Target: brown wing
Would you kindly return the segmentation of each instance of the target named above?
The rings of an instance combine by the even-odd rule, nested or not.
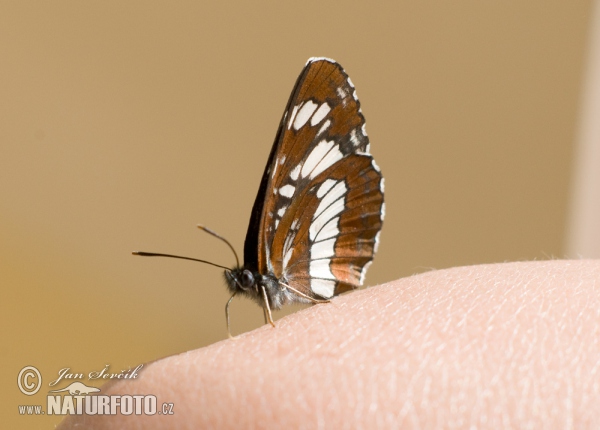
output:
[[[369,153],[369,141],[366,135],[364,118],[352,83],[340,65],[329,59],[310,59],[300,75],[284,113],[253,210],[245,245],[245,266],[256,267],[260,273],[271,273],[306,294],[314,296],[310,281],[312,274],[325,274],[318,269],[327,264],[335,279],[320,278],[330,291],[331,282],[336,282],[334,289],[336,293],[359,285],[367,263],[372,260],[377,234],[381,227],[383,203],[382,178]],[[310,229],[315,229],[334,209],[328,208],[321,217],[317,211],[324,199],[331,199],[341,187],[329,190],[319,187],[332,185],[332,179],[344,184],[346,192],[334,202],[336,209],[343,199],[345,207],[323,227],[323,231],[332,231],[333,219],[339,219],[339,233],[334,245],[335,256],[311,260],[311,253],[322,256],[331,246],[331,238],[326,241],[311,238]],[[318,281],[313,284],[325,297],[324,290],[316,287]],[[286,244],[293,245],[292,254]],[[289,237],[296,228],[298,234]]]

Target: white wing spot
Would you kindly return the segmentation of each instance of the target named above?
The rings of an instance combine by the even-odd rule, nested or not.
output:
[[[347,79],[347,82],[352,89],[352,95],[355,101],[358,101],[358,99],[355,87],[349,76]],[[359,111],[360,113],[360,110]]]
[[[345,183],[340,181],[321,201],[318,206],[309,229],[309,237],[312,241],[323,240],[336,236],[339,232],[338,226],[340,217],[336,216],[344,210],[345,206],[345,196],[347,189]]]
[[[317,192],[317,196],[319,199],[323,197],[336,183],[338,181],[336,181],[332,179],[326,179],[320,186]]]
[[[343,153],[339,150],[339,145],[335,145],[326,155],[325,157],[321,159],[316,167],[312,171],[310,175],[310,179],[313,179],[321,173],[333,165],[344,157]]]
[[[309,58],[306,64],[308,65],[310,63],[320,61],[326,61],[331,63],[336,64],[335,60],[332,59],[327,57],[313,57]]]
[[[295,190],[295,187],[289,184],[284,186],[279,189],[279,194],[285,197],[291,198],[294,194]]]
[[[303,126],[304,126],[316,109],[317,109],[318,105],[310,100],[309,100],[300,108],[298,112],[294,121],[293,126],[295,130],[299,130]]]
[[[366,274],[366,273],[368,269],[372,263],[372,261],[368,261],[370,262],[367,262],[363,268],[362,267],[361,274],[359,284],[362,285],[363,285]]]
[[[285,213],[287,209],[287,206],[283,206],[285,207],[280,208],[277,213],[280,218],[282,218]]]
[[[311,279],[310,284],[310,288],[314,293],[320,295],[318,296],[324,297],[328,299],[332,297],[335,290],[335,281],[331,281],[323,279]]]
[[[353,129],[350,133],[350,140],[354,146],[358,146],[360,143],[358,139],[356,129]]]
[[[311,288],[314,293],[322,297],[329,298],[333,296],[335,289],[335,281],[331,280],[315,279],[311,279]]]
[[[363,123],[362,127],[361,128],[362,132],[364,136],[367,136],[366,127],[366,123]]]
[[[330,260],[326,259],[324,260],[314,260],[310,262],[310,276],[315,278],[336,279],[331,270],[329,266]]]
[[[327,154],[334,144],[334,142],[332,141],[321,140],[313,149],[304,163],[301,172],[303,178],[307,176],[317,165],[323,158]]]
[[[290,119],[288,123],[288,129],[290,129],[295,118],[298,110],[302,105],[302,102],[301,104],[294,106]]]
[[[299,177],[301,165],[297,165],[292,171],[290,174],[290,176],[293,181],[297,181],[298,177]]]
[[[321,127],[317,133],[316,137],[320,136],[320,135],[330,127],[331,123],[330,119],[329,121],[328,119]]]
[[[336,215],[344,209],[345,198],[344,197],[348,189],[344,182],[340,181],[330,190],[320,202],[312,219],[315,220],[323,214],[330,213],[331,215],[325,218],[328,220]]]
[[[283,269],[285,270],[291,258],[293,253],[293,249],[289,249],[285,254],[283,260]]]
[[[289,233],[286,238],[284,244],[284,253],[288,253],[287,252],[291,247],[296,235],[295,233]]]
[[[320,123],[331,110],[330,106],[326,103],[322,103],[319,107],[315,112],[311,119],[311,126],[314,126]]]
[[[373,167],[377,172],[381,172],[380,168],[379,167],[375,161],[376,160],[372,159],[371,163]]]
[[[339,229],[338,227],[340,218],[337,217],[330,220],[321,228],[321,224],[312,223],[309,229],[309,236],[311,240],[315,241],[319,240],[320,241],[334,237],[336,237],[339,233]]]
[[[379,245],[380,233],[382,231],[379,231],[376,235],[374,241],[374,243],[373,254],[377,253]]]
[[[345,207],[345,198],[341,198],[336,200],[328,207],[316,218],[314,220],[310,227],[314,224],[321,225],[326,225],[327,221],[335,217],[343,211]]]
[[[283,165],[286,159],[286,155],[283,155],[279,160],[279,164]]]
[[[337,93],[339,97],[343,100],[344,100],[344,105],[346,104],[345,102],[345,98],[346,100],[348,94],[346,92],[342,87],[338,87],[336,90]]]
[[[335,250],[334,252],[335,244],[337,238],[332,238],[327,240],[319,242],[315,242],[311,247],[311,260],[322,259],[329,259],[335,255]]]

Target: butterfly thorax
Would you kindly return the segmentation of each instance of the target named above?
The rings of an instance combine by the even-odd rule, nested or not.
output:
[[[275,275],[271,274],[261,274],[257,271],[242,267],[238,267],[224,272],[225,279],[229,290],[232,294],[240,294],[254,300],[262,307],[264,303],[263,288],[268,298],[270,309],[279,309],[284,305],[293,302],[299,302],[298,297],[293,294],[280,283]]]

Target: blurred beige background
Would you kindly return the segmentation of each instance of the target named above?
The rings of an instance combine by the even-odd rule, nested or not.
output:
[[[367,121],[373,152],[386,177],[386,216],[379,253],[366,281],[371,285],[436,268],[494,262],[566,257],[567,220],[591,8],[590,1],[516,1],[488,2],[459,0],[451,2],[326,3],[318,2],[230,4],[217,2],[11,2],[0,4],[0,262],[2,353],[2,412],[9,427],[47,427],[60,420],[54,417],[19,417],[17,404],[45,404],[48,385],[62,367],[84,373],[110,366],[113,372],[225,339],[224,305],[228,297],[220,270],[191,262],[133,257],[131,250],[170,252],[233,265],[233,257],[224,245],[195,229],[200,222],[227,236],[241,254],[250,211],[285,102],[305,61],[312,56],[328,56],[340,62],[355,82]],[[250,330],[264,323],[261,309],[241,299],[232,303],[234,333]],[[44,377],[40,393],[27,398],[17,390],[17,372],[26,365],[35,365]]]

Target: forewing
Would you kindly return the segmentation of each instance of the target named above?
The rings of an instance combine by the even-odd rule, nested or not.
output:
[[[311,58],[298,78],[290,97],[276,136],[253,208],[244,247],[245,265],[262,273],[273,272],[269,251],[278,225],[284,213],[284,208],[290,205],[297,190],[303,189],[318,175],[345,156],[357,152],[369,153],[369,143],[366,133],[364,120],[354,86],[341,66],[332,60],[323,58]]]

